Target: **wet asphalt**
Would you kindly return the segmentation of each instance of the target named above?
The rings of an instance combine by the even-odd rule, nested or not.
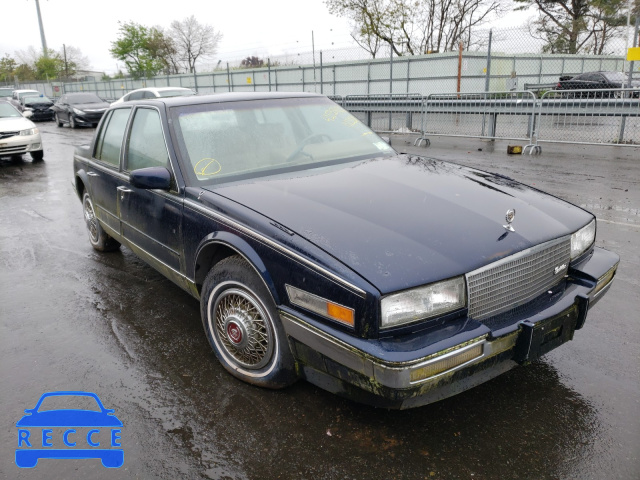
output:
[[[487,383],[449,399],[405,412],[378,410],[342,399],[302,381],[283,391],[262,390],[234,379],[217,363],[202,330],[198,303],[124,248],[115,253],[99,254],[89,244],[79,201],[71,185],[73,146],[89,143],[95,130],[58,128],[52,123],[41,123],[46,161],[0,159],[0,479],[54,478],[381,479],[640,479],[640,148],[544,145],[542,156],[507,156],[505,143],[433,137],[430,148],[416,148],[402,138],[393,138],[393,146],[505,174],[592,210],[599,219],[597,244],[620,254],[622,261],[613,287],[589,314],[586,325],[571,341],[529,366],[515,369]],[[18,437],[17,422],[45,391],[91,390],[122,420],[123,467],[106,470],[98,460],[41,460],[34,469],[19,469],[13,461]]]

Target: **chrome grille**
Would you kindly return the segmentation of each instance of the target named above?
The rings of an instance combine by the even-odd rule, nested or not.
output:
[[[569,236],[539,245],[510,256],[499,261],[481,268],[466,275],[469,300],[469,316],[479,320],[493,316],[523,304],[531,300],[560,282],[567,270],[570,259],[571,241]],[[562,267],[556,274],[556,267]]]
[[[4,132],[0,132],[0,139],[10,138],[19,134],[19,131],[12,132],[6,131]]]

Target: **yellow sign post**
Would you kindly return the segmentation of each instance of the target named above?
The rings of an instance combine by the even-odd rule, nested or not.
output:
[[[640,47],[635,47],[631,48],[628,48],[627,59],[627,61],[640,61]]]

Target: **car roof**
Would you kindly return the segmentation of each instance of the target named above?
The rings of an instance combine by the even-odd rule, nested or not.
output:
[[[132,101],[120,104],[123,106],[139,105],[143,104],[154,105],[163,104],[169,107],[214,103],[222,103],[244,101],[265,100],[295,98],[321,98],[326,96],[320,94],[301,92],[227,92],[223,93],[219,93],[181,97],[174,97],[147,99]],[[120,106],[119,103],[116,108]]]
[[[127,95],[134,92],[143,91],[147,91],[158,92],[170,90],[184,90],[193,91],[192,89],[185,87],[178,87],[180,86],[173,87],[170,86],[166,87],[146,87],[129,91]]]

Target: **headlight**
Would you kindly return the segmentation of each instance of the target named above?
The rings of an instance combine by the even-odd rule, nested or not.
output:
[[[591,247],[594,242],[596,233],[596,222],[594,218],[590,223],[573,234],[571,238],[571,258],[572,260],[578,257]]]
[[[85,113],[84,111],[74,108],[72,108],[73,112],[78,115],[84,115]]]
[[[26,136],[35,135],[39,133],[39,132],[38,128],[30,128],[32,129],[28,129],[20,131],[20,135],[22,136]]]
[[[381,301],[381,329],[406,324],[436,316],[465,307],[466,303],[465,277],[461,276],[455,278],[384,297]]]

